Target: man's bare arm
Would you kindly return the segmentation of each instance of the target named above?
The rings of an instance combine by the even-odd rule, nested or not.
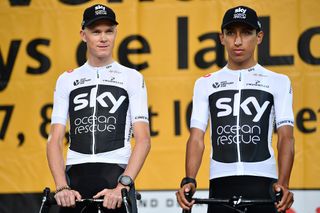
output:
[[[51,127],[50,133],[47,144],[47,157],[49,166],[53,177],[55,182],[56,188],[59,192],[55,194],[55,198],[57,202],[57,204],[62,206],[69,207],[75,205],[75,199],[81,199],[81,195],[76,191],[67,189],[68,185],[66,178],[65,171],[65,165],[63,155],[63,142],[65,134],[65,126],[61,124],[53,124]],[[60,189],[65,189],[63,190],[60,191]]]
[[[204,150],[205,149],[204,142],[204,137],[205,133],[201,130],[196,128],[191,128],[190,132],[190,136],[187,142],[186,155],[186,177],[194,178],[195,179],[201,164]],[[192,206],[194,202],[190,202],[186,199],[185,194],[186,192],[190,192],[194,193],[196,189],[196,185],[192,183],[188,183],[181,187],[176,194],[179,205],[184,209],[189,210]]]
[[[135,144],[126,169],[124,173],[124,175],[128,175],[129,176],[134,180],[137,176],[141,169],[144,163],[151,148],[150,135],[149,124],[145,122],[137,122],[133,124],[133,131],[135,140]]]
[[[49,166],[55,182],[57,188],[62,187],[67,185],[67,183],[65,175],[65,165],[63,155],[63,142],[65,134],[65,126],[61,124],[53,124],[51,127],[50,133],[47,144],[47,157]]]
[[[294,159],[294,144],[293,127],[291,126],[286,125],[281,127],[277,130],[278,134],[278,142],[277,146],[278,152],[278,164],[279,176],[278,181],[275,185],[274,187],[276,191],[282,190],[283,192],[283,197],[280,203],[277,206],[279,212],[283,211],[286,209],[290,208],[293,202],[293,196],[292,192],[290,192],[288,188],[289,186],[289,182],[292,168]]]

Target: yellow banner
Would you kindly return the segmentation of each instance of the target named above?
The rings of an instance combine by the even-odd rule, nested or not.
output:
[[[138,189],[176,189],[184,175],[185,146],[188,135],[188,126],[194,81],[201,76],[219,69],[224,65],[226,60],[224,51],[218,39],[222,17],[226,9],[239,5],[238,1],[208,0],[148,0],[116,0],[100,1],[40,0],[18,1],[0,1],[0,157],[0,193],[32,192],[41,191],[46,185],[54,188],[53,181],[46,162],[45,146],[50,124],[53,91],[57,77],[64,71],[77,67],[85,62],[85,47],[81,44],[79,33],[83,9],[95,3],[107,4],[115,10],[119,23],[114,58],[124,65],[134,67],[144,75],[147,82],[152,139],[152,149],[143,169],[137,180]],[[291,183],[291,188],[306,189],[320,189],[320,183],[320,150],[320,91],[319,87],[320,77],[320,3],[316,0],[303,1],[295,0],[266,2],[262,0],[245,0],[241,3],[255,8],[261,19],[265,37],[263,44],[258,48],[256,56],[259,63],[274,71],[288,75],[293,83],[294,99],[296,154]],[[206,135],[206,148],[201,169],[198,176],[199,188],[208,188],[210,146],[209,131]]]

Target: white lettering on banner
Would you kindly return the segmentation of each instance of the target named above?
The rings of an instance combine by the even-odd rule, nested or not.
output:
[[[105,92],[101,94],[95,98],[95,95],[97,91],[97,88],[92,88],[90,92],[90,107],[94,107],[96,101],[103,107],[109,107],[107,103],[105,102],[104,98],[106,98],[107,97],[111,102],[113,106],[112,107],[109,112],[109,113],[114,114],[126,98],[125,96],[120,96],[118,100],[115,99],[111,92]],[[82,93],[84,94],[79,94],[76,96],[75,97],[73,101],[76,106],[75,105],[74,111],[77,111],[83,109],[88,106],[88,101],[85,97],[89,96],[88,95],[88,93]]]
[[[244,112],[244,113],[248,115],[252,115],[253,114],[251,110],[250,110],[248,106],[251,102],[252,103],[257,113],[253,119],[253,122],[258,122],[267,108],[270,103],[270,101],[265,101],[261,107],[255,97],[249,97],[240,104],[240,107],[237,106],[237,101],[235,101],[239,99],[239,93],[236,93],[234,96],[233,112],[233,116],[237,116],[239,113],[239,108],[241,108]],[[232,107],[228,104],[233,100],[230,98],[221,98],[217,100],[216,105],[217,108],[222,110],[224,110],[217,113],[217,117],[222,117],[230,115],[232,112]]]

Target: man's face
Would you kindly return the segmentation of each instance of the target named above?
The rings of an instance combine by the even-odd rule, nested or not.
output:
[[[116,35],[117,34],[116,25],[114,25],[110,22],[106,20],[98,20],[91,25],[82,30],[81,33],[82,40],[87,43],[87,46],[88,58],[93,58],[103,60],[108,60],[112,59],[112,53],[114,46]]]
[[[256,30],[245,24],[241,23],[235,23],[228,26],[227,28],[223,29],[223,33],[220,36],[221,43],[225,46],[228,54],[228,64],[235,65],[239,67],[245,68],[255,65],[254,55],[254,51],[256,46],[262,42],[263,34],[262,32],[256,33]]]

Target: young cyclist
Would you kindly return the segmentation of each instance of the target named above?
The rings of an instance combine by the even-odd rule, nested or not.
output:
[[[87,44],[87,63],[71,71],[65,72],[59,77],[55,88],[51,130],[47,146],[47,158],[56,186],[55,200],[62,207],[61,212],[98,212],[92,207],[86,207],[85,211],[80,207],[74,208],[76,200],[83,198],[95,198],[104,197],[104,212],[122,213],[126,212],[122,203],[121,191],[124,187],[129,190],[133,188],[133,183],[144,163],[150,148],[150,140],[146,86],[142,75],[137,71],[121,65],[113,59],[112,54],[117,33],[117,25],[116,16],[112,9],[100,4],[96,4],[86,9],[83,14],[82,28],[80,33],[82,40]],[[70,145],[67,155],[66,165],[63,158],[63,141],[65,134],[65,128],[68,117],[70,124]],[[130,139],[133,132],[136,143],[131,153]]]
[[[189,202],[183,193],[188,192],[194,193],[196,189],[196,176],[201,163],[204,147],[204,135],[210,119],[210,129],[212,150],[210,158],[210,182],[209,197],[222,198],[228,199],[235,195],[248,199],[270,199],[272,191],[283,191],[283,196],[279,204],[260,207],[256,206],[248,207],[248,212],[270,213],[289,209],[293,202],[293,194],[289,190],[289,180],[294,158],[294,150],[292,96],[291,82],[287,76],[270,71],[258,64],[253,57],[256,46],[262,42],[263,34],[256,12],[251,7],[239,6],[227,10],[222,21],[220,39],[228,54],[228,64],[220,70],[202,77],[196,81],[194,89],[190,136],[187,143],[186,160],[186,176],[181,183],[181,187],[176,194],[178,202],[182,208],[187,210],[191,208],[194,201]],[[278,141],[277,145],[278,153],[278,174],[273,150],[271,144],[274,122],[277,129]],[[231,213],[235,210],[223,207],[208,205],[208,212]]]

